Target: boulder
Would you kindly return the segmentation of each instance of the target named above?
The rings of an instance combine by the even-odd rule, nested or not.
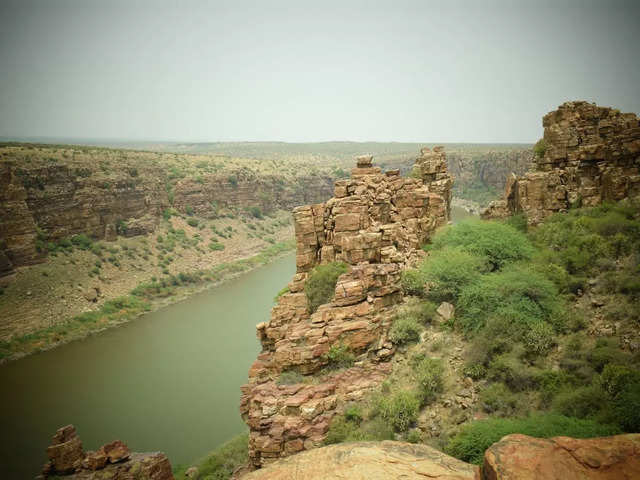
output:
[[[451,304],[447,302],[442,302],[437,309],[436,312],[441,318],[445,322],[450,320],[454,317],[455,313],[455,307]]]
[[[112,441],[113,442],[106,444],[101,447],[100,451],[104,453],[110,463],[116,463],[127,459],[130,455],[130,451],[126,444],[119,440]]]
[[[592,480],[630,480],[640,478],[640,434],[629,434],[610,437],[586,439],[576,439],[568,437],[557,437],[549,439],[540,439],[520,434],[514,434],[506,436],[486,450],[484,458],[483,475],[484,480],[567,480],[571,479]]]
[[[74,425],[68,425],[59,429],[53,437],[53,444],[47,448],[47,455],[51,463],[51,472],[58,473],[64,474],[72,472],[80,465],[84,457],[84,453],[81,440],[77,435]]]
[[[278,461],[243,477],[247,480],[289,480],[342,478],[352,480],[414,479],[459,480],[479,480],[479,472],[477,467],[448,456],[431,447],[394,441],[362,442],[333,445],[306,451]]]

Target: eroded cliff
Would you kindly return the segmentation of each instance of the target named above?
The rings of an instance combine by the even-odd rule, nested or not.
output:
[[[372,156],[360,156],[350,178],[335,182],[334,197],[324,203],[295,208],[293,212],[297,246],[297,273],[272,311],[270,321],[256,326],[263,349],[249,371],[249,383],[242,388],[241,412],[250,429],[249,448],[250,463],[257,468],[285,456],[320,445],[336,412],[340,411],[345,401],[358,399],[385,379],[391,370],[390,360],[395,350],[387,335],[392,319],[393,307],[402,300],[399,281],[402,268],[423,253],[419,248],[437,228],[448,221],[452,180],[446,169],[446,158],[441,146],[432,150],[424,149],[415,164],[420,178],[402,178],[397,170],[383,173],[379,167],[372,166]],[[335,261],[345,262],[350,268],[338,279],[333,300],[311,312],[304,288],[313,267]],[[327,355],[333,347],[346,349],[358,358],[353,366],[345,370],[335,371],[326,368],[329,363]],[[300,376],[293,382],[283,382],[281,376],[292,372]]]
[[[529,224],[537,224],[553,213],[565,211],[574,206],[592,206],[608,201],[615,201],[640,196],[640,120],[634,113],[622,113],[618,110],[581,101],[563,103],[557,110],[549,113],[543,117],[544,136],[539,155],[535,158],[533,169],[522,176],[512,175],[507,180],[504,198],[491,204],[484,214],[484,218],[498,218],[520,213],[526,215]]]

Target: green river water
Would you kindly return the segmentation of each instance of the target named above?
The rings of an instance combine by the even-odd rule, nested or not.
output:
[[[291,254],[219,286],[95,336],[19,360],[0,367],[0,479],[30,479],[37,474],[45,460],[45,452],[56,429],[70,423],[74,423],[86,451],[120,438],[134,451],[164,451],[174,465],[190,463],[245,429],[238,410],[241,385],[246,381],[248,369],[259,351],[254,325],[268,319],[274,296],[291,278],[295,269],[295,256]]]
[[[174,465],[191,463],[245,428],[238,412],[241,385],[246,381],[248,369],[259,351],[254,325],[267,319],[276,293],[289,281],[295,270],[295,256],[290,254],[268,265],[115,329],[0,367],[0,394],[2,401],[0,412],[0,479],[26,479],[35,477],[45,459],[45,451],[56,428],[71,423],[75,425],[87,451],[115,439],[122,439],[134,451],[164,451]],[[453,223],[472,215],[457,207],[452,207]]]

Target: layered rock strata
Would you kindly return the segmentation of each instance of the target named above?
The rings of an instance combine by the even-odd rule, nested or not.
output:
[[[335,181],[334,197],[324,203],[295,208],[293,213],[297,247],[296,274],[272,311],[270,320],[256,326],[263,349],[249,371],[249,383],[242,387],[241,412],[250,429],[249,453],[252,466],[259,467],[285,456],[320,445],[329,427],[331,418],[348,401],[358,399],[385,379],[391,371],[389,361],[395,350],[387,335],[392,319],[393,307],[401,301],[400,274],[404,266],[423,254],[419,248],[437,228],[448,221],[452,180],[446,170],[446,158],[441,148],[423,150],[416,163],[421,178],[402,178],[397,171],[383,172],[372,164],[372,156],[359,156],[349,179]],[[332,301],[311,314],[304,288],[308,275],[315,266],[336,261],[347,263],[349,270],[339,277]],[[353,367],[338,372],[327,370],[327,354],[332,347],[346,348],[358,358]],[[282,384],[286,375],[294,377],[296,383],[289,385]]]
[[[172,207],[182,212],[192,211],[199,216],[214,216],[219,209],[258,207],[265,212],[281,209],[289,209],[312,202],[324,201],[332,195],[332,179],[327,176],[299,176],[292,179],[272,174],[258,175],[244,172],[204,174],[197,178],[182,178],[172,183],[169,172],[156,162],[127,161],[126,157],[118,160],[121,168],[107,170],[101,152],[90,154],[53,162],[40,157],[14,158],[15,153],[5,153],[0,165],[0,276],[9,274],[17,267],[42,262],[45,258],[44,246],[50,241],[56,241],[77,234],[85,234],[95,239],[114,240],[118,234],[126,236],[142,235],[154,231],[165,209]]]
[[[44,479],[51,477],[73,480],[86,480],[100,478],[115,480],[129,480],[134,478],[141,480],[174,480],[169,459],[162,453],[132,453],[124,443],[118,440],[104,445],[96,451],[84,452],[81,441],[72,425],[68,425],[59,429],[53,437],[52,445],[47,448],[47,455],[49,460],[44,466],[39,478]]]
[[[622,113],[618,110],[581,101],[563,103],[557,110],[549,113],[543,117],[545,154],[535,159],[533,169],[522,176],[511,175],[507,180],[504,198],[491,204],[483,214],[483,218],[499,218],[519,213],[525,214],[530,224],[535,225],[551,214],[567,210],[573,206],[592,206],[608,201],[616,201],[640,196],[640,120],[634,113]]]

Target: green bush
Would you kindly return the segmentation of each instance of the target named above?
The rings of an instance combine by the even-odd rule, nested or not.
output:
[[[523,343],[528,353],[532,355],[546,355],[551,349],[555,343],[555,333],[553,328],[549,323],[541,322],[537,322],[530,325],[524,335]]]
[[[515,391],[523,391],[537,387],[537,372],[532,368],[527,366],[519,359],[517,350],[509,352],[498,355],[491,361],[488,371],[487,376],[491,380],[503,382],[511,389]]]
[[[533,148],[534,153],[538,158],[542,158],[545,155],[547,147],[545,140],[543,138],[536,142],[536,143]]]
[[[422,276],[422,284],[428,283],[432,284],[428,293],[428,297],[437,302],[445,301],[455,303],[462,289],[478,279],[482,271],[487,268],[483,259],[472,254],[460,247],[445,247],[440,250],[433,251],[429,257],[425,259],[419,269]]]
[[[590,385],[581,387],[572,387],[557,394],[552,403],[552,408],[559,413],[569,416],[579,418],[595,418],[599,417],[603,409],[609,401],[609,398],[604,390],[598,385]]]
[[[83,250],[87,250],[91,249],[93,241],[85,234],[79,234],[71,237],[71,243],[78,248]]]
[[[230,479],[235,470],[246,463],[248,459],[248,433],[244,433],[233,438],[216,449],[197,465],[199,474],[198,478],[209,480],[225,480]],[[180,471],[176,473],[176,480],[186,480],[187,478],[184,471]]]
[[[476,220],[467,220],[444,229],[434,237],[432,248],[436,250],[446,247],[459,247],[478,257],[484,259],[492,270],[502,269],[505,265],[518,261],[530,259],[534,252],[534,248],[525,234],[510,226],[502,223]]]
[[[331,346],[324,359],[328,362],[328,368],[332,369],[347,368],[352,367],[356,358],[347,345],[339,344]]]
[[[442,360],[438,359],[425,358],[418,363],[414,369],[417,377],[418,395],[422,405],[426,405],[432,403],[443,390],[444,383],[443,379],[444,375],[444,369]]]
[[[334,444],[343,442],[364,441],[373,441],[392,440],[395,438],[393,430],[389,426],[382,418],[375,418],[365,421],[360,417],[349,416],[348,411],[343,415],[334,417],[331,422],[330,426],[324,441],[326,445]]]
[[[410,343],[416,342],[419,340],[422,327],[414,316],[398,314],[395,318],[389,332],[389,338],[395,345],[404,345]]]
[[[503,417],[513,415],[518,403],[518,397],[508,388],[502,383],[492,383],[480,392],[480,400],[483,410],[488,413],[492,413]]]
[[[311,313],[315,312],[320,305],[330,302],[333,297],[338,278],[339,276],[348,271],[348,266],[342,262],[335,262],[316,266],[311,272],[305,284],[305,292]]]
[[[411,425],[416,422],[418,413],[420,406],[420,401],[414,392],[401,390],[390,396],[383,396],[379,398],[377,408],[379,414],[395,431],[402,432],[407,431]]]
[[[461,314],[457,316],[466,331],[478,331],[484,326],[490,317],[503,317],[514,323],[529,326],[542,322],[552,322],[560,318],[559,313],[562,309],[556,286],[544,276],[523,266],[514,265],[502,271],[482,276],[479,280],[462,289],[457,306]]]
[[[414,269],[407,269],[402,272],[401,277],[401,283],[404,293],[408,295],[413,295],[420,296],[425,293],[425,283],[424,276],[420,270]]]
[[[212,251],[218,251],[223,250],[225,249],[225,245],[216,241],[213,241],[209,243],[209,249]]]
[[[187,221],[188,225],[189,225],[192,227],[197,227],[199,223],[198,219],[194,218],[188,218]]]
[[[467,462],[481,464],[486,449],[506,435],[515,433],[519,433],[540,438],[547,438],[557,436],[568,436],[578,438],[588,438],[611,435],[619,433],[619,429],[615,426],[599,424],[589,420],[582,420],[555,414],[543,414],[519,419],[509,419],[495,418],[473,422],[462,427],[461,431],[450,439],[445,449],[446,453]]]
[[[296,384],[303,383],[305,378],[302,374],[294,370],[289,370],[281,372],[281,373],[276,381],[277,385],[291,385]]]

